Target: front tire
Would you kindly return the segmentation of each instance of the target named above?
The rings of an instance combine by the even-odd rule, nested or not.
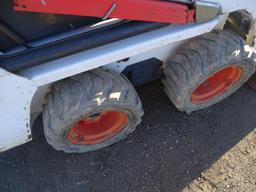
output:
[[[58,150],[61,150],[70,153],[80,153],[97,150],[113,144],[123,139],[128,135],[135,130],[136,126],[140,123],[143,112],[141,102],[133,86],[129,83],[127,79],[116,72],[102,69],[97,69],[67,79],[54,85],[53,90],[48,96],[47,103],[44,108],[43,116],[45,136],[48,143]]]

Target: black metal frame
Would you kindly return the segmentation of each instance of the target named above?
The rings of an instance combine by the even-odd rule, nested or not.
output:
[[[11,55],[0,55],[0,67],[4,68],[9,71],[13,72],[17,72],[31,67],[45,63],[59,58],[67,56],[83,51],[95,48],[116,41],[136,35],[140,34],[160,28],[166,26],[166,24],[147,22],[141,22],[133,21],[131,22],[123,22],[84,33],[60,40],[56,42],[48,43],[38,47],[32,47],[34,48],[24,50]]]

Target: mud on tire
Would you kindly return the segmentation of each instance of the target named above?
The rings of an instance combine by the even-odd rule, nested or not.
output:
[[[96,69],[64,80],[55,84],[52,91],[48,96],[47,103],[44,107],[43,120],[45,136],[48,143],[58,150],[61,150],[70,153],[81,153],[96,150],[113,144],[125,138],[129,134],[134,131],[137,125],[141,122],[141,118],[143,115],[143,111],[141,102],[135,90],[126,78],[115,72],[103,69]],[[108,110],[113,110],[122,112],[126,114],[128,118],[128,122],[120,132],[107,140],[99,143],[90,145],[84,144],[83,145],[70,143],[67,138],[67,133],[74,123],[85,117]]]
[[[190,113],[194,111],[202,109],[217,103],[230,95],[243,85],[255,71],[255,54],[249,51],[252,49],[246,45],[245,41],[238,36],[230,32],[221,30],[217,30],[212,32],[195,38],[182,46],[178,49],[176,54],[168,59],[164,66],[164,76],[162,80],[165,87],[165,91],[178,110]],[[191,101],[192,94],[199,85],[218,72],[230,66],[235,66],[240,68],[243,72],[240,79],[233,84],[222,94],[214,98],[207,102],[198,104]]]

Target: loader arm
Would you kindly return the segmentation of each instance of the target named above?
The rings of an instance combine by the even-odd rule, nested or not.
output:
[[[71,15],[88,16],[99,17],[104,19],[111,18],[117,18],[131,20],[150,21],[155,22],[168,23],[183,24],[190,23],[195,21],[195,10],[193,5],[188,4],[189,0],[184,3],[179,3],[184,1],[173,1],[151,0],[71,0],[73,1],[67,0],[15,0],[14,7],[16,11],[36,12],[49,13]]]

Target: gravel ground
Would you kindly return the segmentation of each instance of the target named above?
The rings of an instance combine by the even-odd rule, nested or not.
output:
[[[250,192],[256,191],[256,93],[246,85],[228,99],[210,108],[188,115],[177,111],[165,95],[159,82],[153,82],[137,89],[144,104],[145,114],[143,123],[139,126],[135,133],[123,141],[110,147],[98,151],[85,154],[67,154],[53,150],[46,142],[43,135],[40,117],[33,129],[34,141],[4,153],[0,154],[0,192],[6,192],[35,192],[68,192],[72,191],[85,192],[172,192],[180,191],[189,192],[225,191]]]

